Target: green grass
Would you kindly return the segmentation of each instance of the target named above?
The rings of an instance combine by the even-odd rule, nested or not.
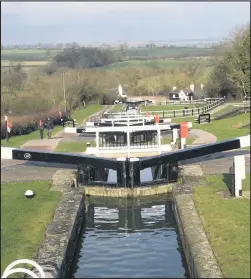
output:
[[[250,200],[246,199],[237,199],[223,200],[217,192],[228,189],[226,185],[224,175],[213,175],[206,177],[207,181],[207,186],[199,187],[195,187],[195,193],[193,194],[196,207],[204,225],[208,237],[225,278],[250,278]],[[250,175],[248,175],[245,181],[246,184],[249,184],[248,188],[250,189]]]
[[[212,115],[213,118],[217,117],[221,115],[231,111],[235,109],[237,107],[232,106],[234,105],[228,104],[229,105],[216,112]]]
[[[1,185],[1,275],[5,268],[12,262],[19,259],[35,259],[37,251],[41,242],[43,241],[48,224],[52,221],[60,196],[60,192],[49,191],[51,186],[49,182],[45,181],[32,181],[34,182],[3,183]],[[24,194],[27,189],[33,190],[36,194],[35,198],[26,201]]]
[[[165,136],[167,137],[163,137],[161,143],[162,144],[170,144],[172,140],[172,137],[170,136]],[[187,137],[186,144],[187,145],[191,145],[195,139],[196,138],[189,137],[188,139]]]
[[[243,128],[240,126],[250,123],[250,113],[248,113],[239,115],[233,117],[220,120],[213,120],[211,123],[207,124],[201,124],[193,123],[193,128],[200,129],[201,129],[208,132],[213,134],[217,137],[217,141],[221,141],[226,140],[232,138],[243,136],[250,134],[250,127],[245,127]]]
[[[118,112],[122,111],[123,105],[124,104],[118,104],[114,105],[114,107],[109,111],[112,112]]]
[[[142,106],[142,111],[148,112],[153,111],[169,111],[178,110],[182,110],[185,108],[183,107],[188,107],[188,109],[197,108],[205,105],[201,104],[197,104],[199,105],[191,104],[176,105],[170,104],[166,104],[168,105],[156,105]]]
[[[98,104],[88,105],[85,109],[82,108],[74,111],[72,115],[72,118],[76,119],[80,126],[83,122],[83,121],[87,120],[87,118],[93,114],[98,112],[99,111],[103,108],[103,106]]]
[[[4,139],[5,140],[1,140],[1,145],[7,147],[14,147],[18,148],[22,145],[31,140],[36,140],[40,139],[40,134],[38,130],[27,135],[23,135],[14,137],[11,137],[8,142]],[[90,105],[85,108],[87,109],[79,109],[73,112],[72,117],[76,119],[79,124],[82,124],[84,120],[85,120],[91,115],[101,110],[103,105],[99,105],[95,104],[94,105]],[[54,136],[59,132],[63,130],[63,128],[60,124],[59,126],[55,126],[52,133],[52,136]],[[46,130],[44,132],[44,136],[47,137]]]
[[[59,142],[55,150],[57,152],[73,152],[71,153],[78,152],[85,152],[87,147],[86,144],[88,141],[86,140],[84,140],[82,141],[63,142]],[[96,146],[94,141],[89,141],[91,145],[90,146],[90,147],[94,147]]]

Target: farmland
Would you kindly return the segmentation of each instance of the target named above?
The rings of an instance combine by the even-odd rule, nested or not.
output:
[[[181,59],[166,59],[146,60],[133,60],[114,63],[110,65],[103,67],[102,68],[102,69],[107,70],[118,70],[122,68],[129,67],[137,67],[146,66],[151,68],[158,67],[164,69],[169,69],[176,68],[184,66],[190,61],[196,61],[196,63],[202,67],[211,67],[215,64],[213,59],[194,58],[188,59],[183,59],[185,58]]]
[[[200,65],[204,67],[211,67],[214,63],[214,59],[212,58],[213,52],[213,48],[180,47],[179,47],[157,47],[153,48],[129,48],[123,51],[123,61],[112,64],[102,68],[105,70],[117,70],[129,66],[143,66],[156,67],[168,69],[185,65],[190,59],[194,60]],[[45,65],[52,60],[55,55],[60,52],[60,49],[1,49],[1,68],[11,67],[13,63],[21,63],[24,68],[33,68],[39,66]]]
[[[28,69],[29,69],[40,66],[45,65],[50,61],[52,57],[56,55],[59,51],[60,50],[52,50],[32,49],[5,49],[1,50],[1,67],[2,69],[10,67],[14,64],[18,62],[22,64],[23,68]]]

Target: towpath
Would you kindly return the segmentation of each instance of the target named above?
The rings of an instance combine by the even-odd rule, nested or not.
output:
[[[1,159],[1,183],[8,182],[23,181],[46,180],[50,180],[55,172],[59,169],[76,168],[75,166],[69,165],[63,165],[54,163],[36,162],[30,162],[19,160],[13,160]],[[49,151],[54,151],[60,141],[67,138],[73,137],[77,138],[76,134],[72,135],[66,134],[62,131],[60,131],[54,136],[50,139],[36,140],[32,140],[27,142],[20,147],[22,149]],[[106,106],[101,112],[112,110],[113,106]],[[86,121],[85,119],[82,124]],[[94,114],[97,115],[97,113]]]

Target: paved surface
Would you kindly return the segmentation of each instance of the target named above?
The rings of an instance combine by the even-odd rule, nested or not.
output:
[[[192,144],[193,145],[199,145],[203,144],[212,143],[216,142],[217,140],[216,136],[208,132],[198,129],[191,129],[190,134],[193,137],[195,137],[195,139]]]
[[[51,151],[55,150],[55,149],[58,144],[58,143],[63,139],[56,136],[55,138],[39,140],[32,140],[27,142],[21,146],[21,149],[37,149],[47,151]]]
[[[250,152],[247,150],[242,150],[238,149],[240,150],[234,150],[225,152],[217,153],[210,155],[205,156],[198,158],[190,159],[192,160],[183,161],[182,164],[190,163],[195,164],[199,164],[202,169],[204,174],[220,174],[229,173],[229,169],[233,164],[233,156],[242,155],[244,155],[246,164],[245,168],[246,172],[246,173],[250,173]]]

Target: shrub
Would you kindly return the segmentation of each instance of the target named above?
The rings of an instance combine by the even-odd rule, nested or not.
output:
[[[62,123],[60,119],[58,110],[53,109],[44,113],[43,113],[31,115],[20,117],[14,116],[10,116],[9,119],[12,123],[12,127],[11,131],[9,135],[10,137],[15,136],[22,135],[26,135],[38,129],[38,122],[40,119],[44,120],[48,117],[52,117],[54,125],[58,125]],[[6,137],[6,127],[4,119],[1,119],[1,139],[5,139]]]

